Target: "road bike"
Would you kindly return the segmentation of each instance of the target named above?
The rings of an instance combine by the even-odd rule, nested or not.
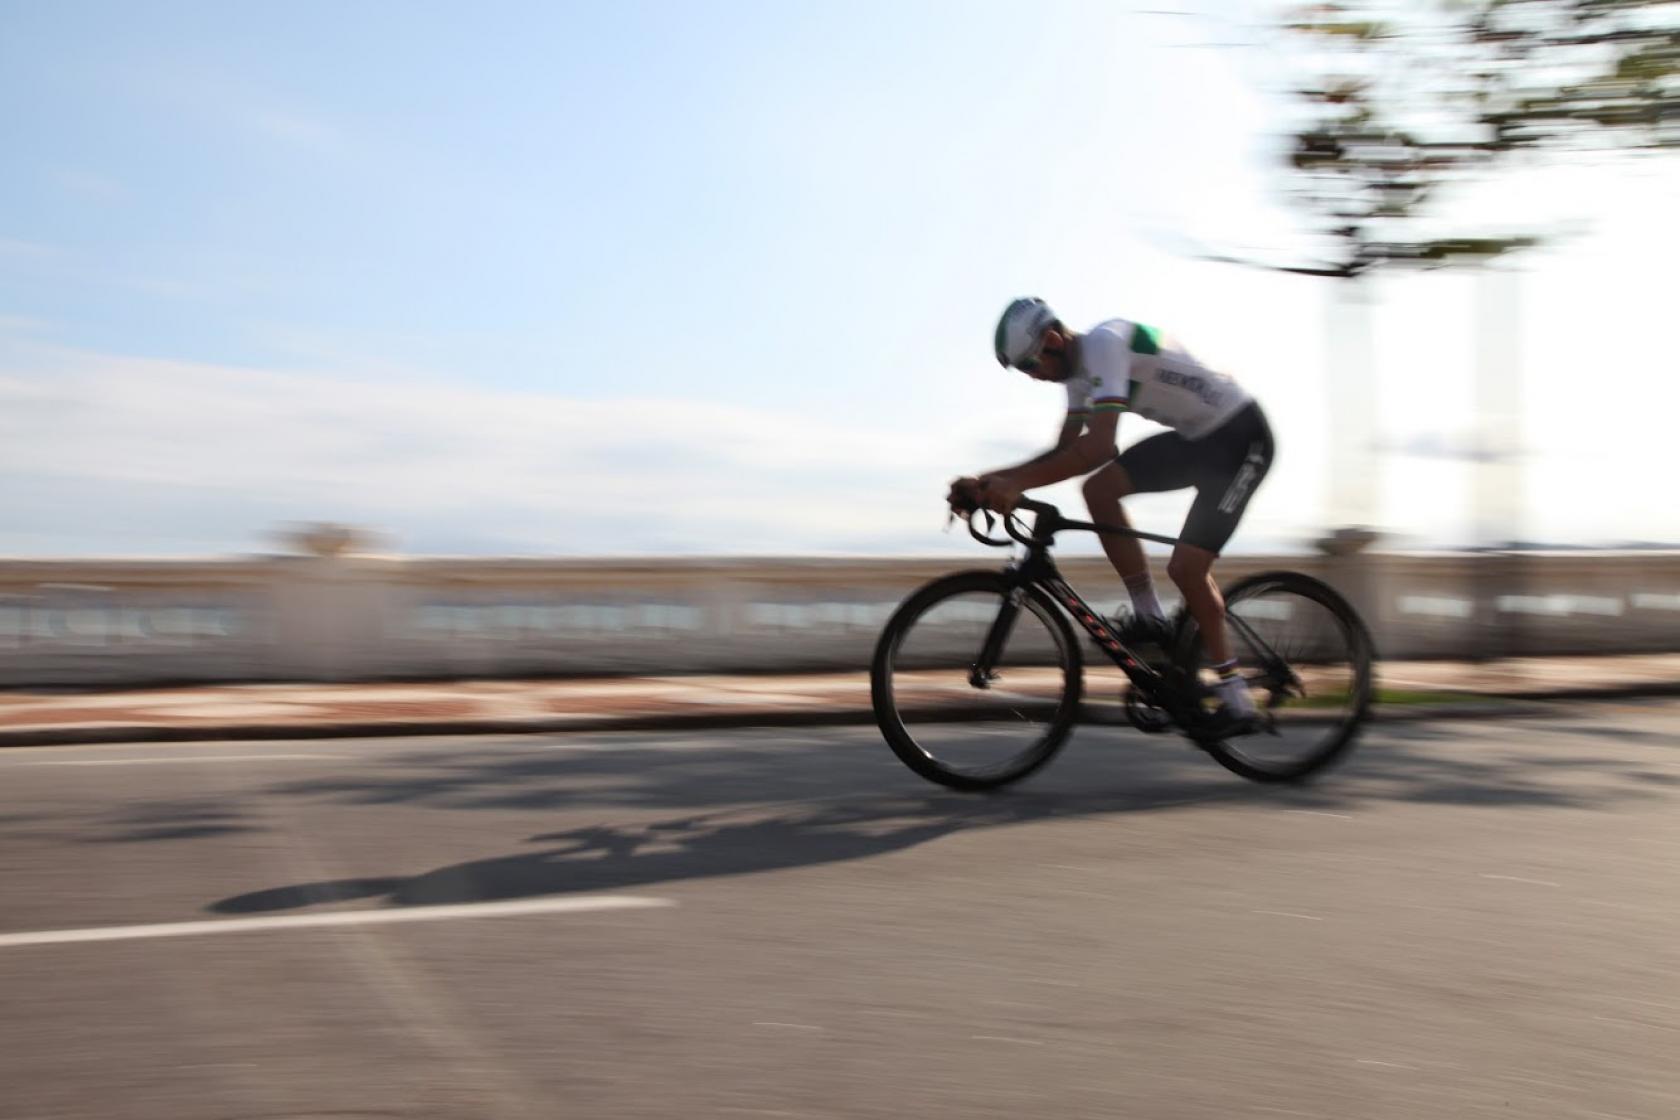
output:
[[[1299,782],[1337,762],[1351,749],[1372,708],[1375,650],[1368,629],[1352,606],[1331,586],[1304,574],[1279,570],[1248,576],[1222,589],[1233,650],[1260,716],[1258,731],[1238,736],[1224,734],[1194,618],[1180,608],[1152,656],[1140,642],[1128,647],[1117,624],[1089,605],[1063,578],[1049,553],[1056,533],[1072,530],[1122,534],[1167,545],[1175,538],[1067,518],[1047,503],[1024,499],[1001,521],[1009,540],[979,530],[968,516],[969,534],[991,546],[1025,545],[1025,553],[1001,570],[969,570],[938,578],[908,596],[888,620],[878,641],[871,666],[872,701],[877,721],[892,751],[912,770],[931,781],[962,790],[988,790],[1021,780],[1051,761],[1083,715],[1084,659],[1070,616],[1130,680],[1119,700],[1126,722],[1146,733],[1177,731],[1233,772],[1259,782]]]

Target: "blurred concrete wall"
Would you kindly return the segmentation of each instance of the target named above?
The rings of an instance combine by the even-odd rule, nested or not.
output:
[[[569,561],[406,558],[331,553],[225,561],[0,561],[0,682],[10,685],[130,684],[177,681],[349,680],[489,675],[857,669],[866,667],[879,627],[898,602],[921,583],[966,565],[948,560],[665,560]],[[1220,563],[1222,581],[1272,567],[1302,570],[1323,577],[1358,601],[1386,658],[1507,656],[1680,650],[1680,553],[1594,553],[1576,552],[1230,558]],[[1063,559],[1063,574],[1096,605],[1110,608],[1124,596],[1105,560]],[[997,566],[1001,557],[977,553],[968,567]]]

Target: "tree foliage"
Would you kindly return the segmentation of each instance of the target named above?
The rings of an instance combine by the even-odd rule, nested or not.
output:
[[[1334,0],[1289,12],[1284,29],[1307,75],[1295,93],[1301,113],[1291,132],[1288,159],[1291,192],[1337,245],[1336,262],[1328,268],[1296,270],[1347,277],[1384,263],[1430,263],[1498,255],[1535,244],[1535,236],[1417,237],[1419,223],[1449,187],[1522,156],[1573,155],[1611,150],[1645,152],[1680,148],[1680,3],[1651,0],[1426,0],[1400,4],[1368,0]]]

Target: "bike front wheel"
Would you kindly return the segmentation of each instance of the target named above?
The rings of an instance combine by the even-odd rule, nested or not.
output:
[[[1065,743],[1077,716],[1082,686],[1082,659],[1072,629],[1052,600],[1036,587],[1017,585],[998,572],[967,572],[939,579],[911,595],[888,620],[875,650],[871,676],[873,708],[884,737],[898,758],[922,777],[955,789],[984,791],[1018,781],[1046,764]]]
[[[1247,577],[1224,590],[1229,640],[1256,707],[1265,715],[1268,730],[1224,740],[1197,739],[1198,744],[1229,770],[1257,782],[1301,781],[1339,761],[1352,746],[1369,713],[1373,695],[1374,645],[1367,629],[1351,605],[1329,585],[1299,573],[1273,572]],[[1185,615],[1177,637],[1177,663],[1201,674],[1204,689],[1213,676],[1204,666],[1200,636],[1194,621]]]

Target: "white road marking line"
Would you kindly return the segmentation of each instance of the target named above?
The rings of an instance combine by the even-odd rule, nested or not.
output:
[[[1598,1015],[1594,1015],[1593,1020],[1624,1026],[1642,1027],[1668,1031],[1680,1031],[1680,1027],[1674,1027],[1663,1024],[1617,1018]]]
[[[557,751],[583,753],[616,753],[628,750],[654,749],[664,751],[682,751],[714,749],[716,744],[708,742],[679,740],[669,743],[662,741],[655,747],[648,748],[627,746],[624,740],[600,742],[541,742],[529,744],[508,744],[506,750]]]
[[[825,1029],[819,1026],[771,1021],[754,1021],[752,1025],[757,1026],[819,1032]]]
[[[1324,811],[1290,809],[1283,812],[1299,815],[1309,815],[1326,817],[1343,820],[1353,820],[1352,815],[1341,814]]]
[[[1323,921],[1322,917],[1301,914],[1288,912],[1283,912],[1267,910],[1254,910],[1250,913],[1277,916],[1282,916],[1307,920],[1318,921]]]
[[[1417,1067],[1395,1063],[1374,1060],[1363,1059],[1357,1060],[1357,1064],[1361,1064],[1408,1070],[1415,1070]]]
[[[1478,876],[1485,879],[1515,882],[1552,887],[1558,887],[1561,885],[1555,882],[1514,876],[1491,874],[1483,874]]]
[[[1508,1080],[1538,1086],[1549,1089],[1571,1092],[1577,1091],[1581,1086],[1513,1074],[1506,1074],[1502,1075]]]
[[[226,755],[200,755],[186,754],[174,756],[128,759],[62,760],[30,761],[13,764],[19,766],[113,766],[178,763],[251,761],[310,760],[339,759],[346,756],[331,754],[287,754],[276,753],[270,754]]]
[[[1606,994],[1602,994],[1601,998],[1653,1007],[1662,1008],[1668,1010],[1680,1010],[1680,1004],[1669,1002],[1649,1000],[1640,998]]]
[[[674,900],[633,896],[602,895],[334,912],[125,926],[99,927],[0,934],[0,948],[67,943],[145,939],[293,929],[456,920],[545,914],[677,906]]]
[[[970,1035],[970,1038],[976,1040],[996,1041],[1035,1046],[1044,1046],[1042,1041],[1006,1036],[980,1035]]]

